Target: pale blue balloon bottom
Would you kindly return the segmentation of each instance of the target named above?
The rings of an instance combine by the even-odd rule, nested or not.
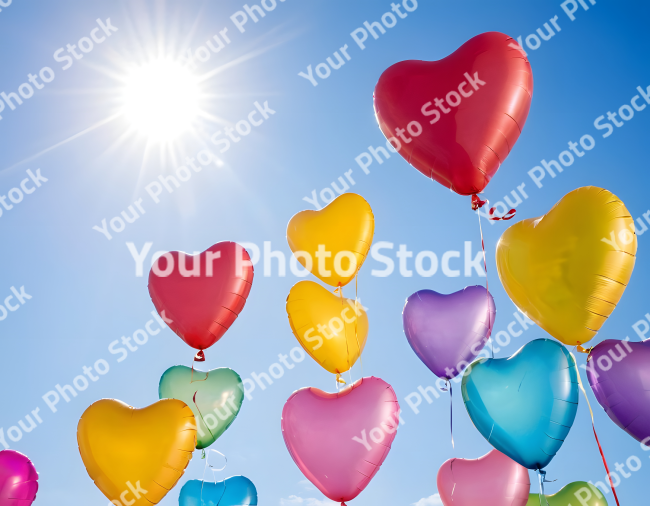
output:
[[[257,492],[255,486],[248,478],[241,476],[235,476],[220,482],[203,482],[199,480],[190,480],[181,488],[179,499],[179,506],[257,506]]]

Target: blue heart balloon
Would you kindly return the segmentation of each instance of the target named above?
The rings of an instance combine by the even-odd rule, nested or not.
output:
[[[199,480],[191,480],[185,483],[180,492],[179,502],[179,506],[257,506],[257,492],[255,486],[248,478],[241,476],[234,476],[223,481],[217,482],[203,482]]]
[[[561,447],[575,419],[578,403],[578,374],[574,360],[561,344],[547,339],[538,339],[527,344],[508,359],[480,359],[469,366],[462,382],[462,395],[468,413],[479,432],[497,449],[528,469],[540,470],[547,466]]]

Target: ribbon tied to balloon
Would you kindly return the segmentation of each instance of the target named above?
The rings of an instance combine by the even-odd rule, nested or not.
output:
[[[407,299],[403,312],[403,328],[409,344],[420,360],[438,377],[447,380],[451,398],[452,392],[451,380],[462,373],[469,364],[481,351],[489,339],[493,328],[496,312],[494,301],[487,289],[480,286],[469,286],[462,290],[448,295],[438,293],[432,290],[421,290],[413,294]],[[453,402],[450,398],[451,407],[450,418],[453,445]]]

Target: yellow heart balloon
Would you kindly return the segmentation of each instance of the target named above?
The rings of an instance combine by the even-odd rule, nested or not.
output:
[[[300,212],[291,218],[287,230],[287,239],[290,247],[299,262],[308,270],[324,282],[332,286],[345,286],[353,279],[364,262],[371,246],[374,232],[374,217],[371,207],[363,197],[353,193],[346,193],[339,196],[324,208],[318,211],[309,210]]]
[[[367,315],[360,304],[354,300],[338,297],[313,281],[301,281],[293,286],[288,297],[286,307],[292,331],[306,352],[327,371],[336,374],[340,374],[350,369],[360,356],[365,345],[368,332],[368,324]]]
[[[496,256],[498,275],[508,295],[521,311],[551,335],[563,343],[571,346],[584,344],[593,338],[617,305],[630,279],[635,262],[637,242],[633,219],[623,203],[612,192],[596,187],[582,187],[567,194],[544,216],[521,221],[507,229],[498,242]]]
[[[174,399],[163,399],[143,409],[136,409],[120,401],[109,399],[103,399],[91,405],[84,413],[79,421],[77,435],[79,450],[88,473],[102,493],[115,505],[148,506],[159,503],[180,479],[189,463],[196,445],[196,424],[192,411],[184,402]]]

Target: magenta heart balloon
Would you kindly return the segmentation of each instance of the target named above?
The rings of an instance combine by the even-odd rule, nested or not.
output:
[[[437,483],[438,491],[444,506],[525,506],[529,500],[530,483],[528,470],[497,450],[493,450],[484,456],[474,460],[459,459],[455,458],[447,461],[440,467],[437,477]]]
[[[0,451],[0,506],[28,506],[32,504],[35,499],[38,488],[38,474],[30,459],[21,453],[11,450]]]
[[[312,387],[300,389],[291,396],[285,404],[282,414],[282,430],[285,443],[294,461],[305,476],[329,499],[339,502],[352,500],[367,486],[379,469],[388,454],[399,423],[399,404],[391,386],[379,378],[369,377],[361,379],[337,393],[328,393]]]
[[[493,298],[483,286],[471,286],[447,296],[431,290],[421,290],[411,295],[407,300],[403,312],[403,328],[410,345],[422,362],[437,376],[441,378],[451,379],[461,373],[467,365],[473,361],[488,341],[494,324],[496,310]]]
[[[588,380],[599,403],[614,422],[634,438],[650,447],[650,339],[643,342],[633,342],[613,340],[604,340],[591,351],[587,369]]]

